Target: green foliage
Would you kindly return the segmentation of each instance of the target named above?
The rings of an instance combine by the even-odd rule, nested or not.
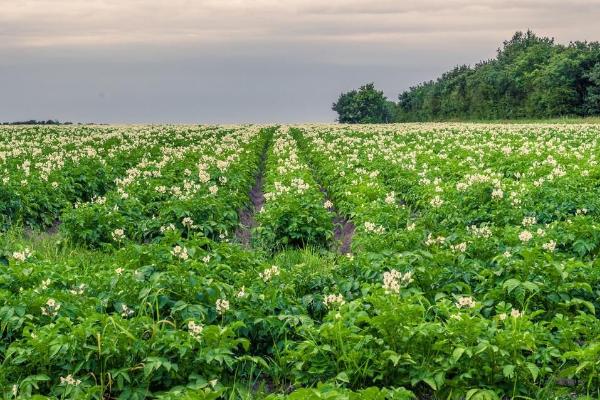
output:
[[[0,234],[0,397],[4,399],[403,399],[496,400],[510,398],[562,399],[597,398],[600,393],[600,197],[598,153],[600,127],[593,125],[404,124],[395,126],[174,127],[95,129],[35,132],[7,127],[0,159],[7,166],[0,193],[7,202],[0,212],[7,229]],[[254,207],[250,245],[237,243],[238,214]],[[343,223],[351,240],[350,253],[340,255],[333,244]],[[48,168],[55,152],[80,155],[79,161]],[[60,230],[42,230],[57,215],[61,223]],[[99,148],[95,156],[85,137],[89,136]],[[510,47],[505,58],[521,51]],[[45,183],[45,173],[59,184]],[[40,142],[24,143],[20,135]],[[18,143],[24,150],[7,151]],[[44,184],[56,191],[43,193]]]
[[[259,212],[257,218],[259,225],[255,231],[257,244],[267,249],[278,250],[284,247],[300,247],[313,246],[327,248],[332,230],[332,214],[325,208],[323,195],[313,177],[309,166],[298,157],[296,142],[288,132],[279,132],[275,137],[274,146],[268,155],[265,192],[266,204]]]
[[[382,91],[376,90],[373,83],[368,83],[355,90],[341,94],[336,102],[332,106],[333,111],[338,112],[338,121],[341,123],[386,123],[392,121],[393,104],[387,100]]]
[[[382,92],[376,91],[372,83],[342,94],[332,108],[338,113],[338,121],[342,123],[378,123],[414,121],[519,119],[530,118],[546,118],[568,116],[600,116],[600,44],[596,42],[573,42],[567,45],[556,44],[553,39],[536,36],[532,31],[518,32],[499,49],[495,58],[481,62],[472,67],[465,65],[458,66],[435,80],[424,82],[399,94],[397,104],[386,100]]]
[[[566,46],[557,44],[551,39],[536,36],[532,31],[515,33],[511,40],[504,42],[495,59],[482,62],[473,67],[459,66],[439,78],[416,86],[400,94],[396,121],[417,121],[463,119],[488,119],[544,118],[562,116],[584,116],[600,114],[598,68],[600,64],[600,45],[596,42],[574,42]]]

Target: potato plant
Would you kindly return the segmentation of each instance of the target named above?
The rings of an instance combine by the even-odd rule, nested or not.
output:
[[[599,125],[452,124],[254,126],[0,127],[0,397],[4,399],[467,399],[588,399],[600,397],[600,207]],[[356,229],[349,230],[350,252],[343,253],[334,245],[340,220]],[[252,240],[241,242],[240,230]]]
[[[327,204],[316,182],[308,165],[300,158],[296,144],[287,127],[279,129],[275,135],[273,145],[267,159],[266,170],[265,204],[258,214],[259,225],[256,230],[258,242],[264,247],[276,250],[289,246],[301,247],[312,246],[327,248],[332,233],[332,216],[328,209],[332,207]]]

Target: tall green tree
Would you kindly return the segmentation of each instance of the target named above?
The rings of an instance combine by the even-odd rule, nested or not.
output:
[[[382,91],[378,91],[372,82],[362,86],[357,90],[353,90],[341,94],[336,102],[332,104],[332,109],[339,114],[337,120],[341,123],[383,123],[392,122],[395,106],[393,102],[389,102]]]
[[[539,37],[530,31],[517,32],[499,48],[495,58],[477,64],[473,67],[459,66],[444,74],[436,80],[422,83],[400,94],[395,115],[397,121],[421,121],[459,119],[489,119],[542,118],[569,115],[600,115],[600,43],[575,42],[568,45],[556,44],[552,38]]]
[[[600,115],[600,61],[595,66],[588,71],[585,72],[584,77],[589,80],[591,84],[588,86],[586,88],[584,99],[584,105],[583,105],[585,114],[592,115]]]

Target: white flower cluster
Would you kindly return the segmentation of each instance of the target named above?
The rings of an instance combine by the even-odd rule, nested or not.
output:
[[[492,190],[492,194],[491,194],[493,199],[502,199],[504,195],[504,193],[502,189],[500,188],[495,188]]]
[[[274,265],[269,268],[265,269],[264,271],[259,273],[260,278],[264,281],[267,282],[273,278],[274,276],[278,276],[280,274],[280,270],[278,266]]]
[[[552,240],[551,240],[548,242],[543,244],[542,247],[543,249],[547,251],[552,252],[556,249],[556,241]]]
[[[160,232],[164,234],[165,232],[170,231],[175,231],[176,229],[175,225],[171,223],[166,226],[161,226],[160,228]]]
[[[202,169],[201,168],[198,172],[198,180],[200,180],[200,182],[205,183],[209,181],[210,181],[210,174],[204,170]]]
[[[32,253],[29,248],[25,248],[23,251],[19,251],[13,252],[12,257],[16,260],[22,262],[26,261],[28,259],[32,256]]]
[[[182,220],[182,225],[189,229],[192,229],[194,226],[194,222],[192,218],[188,217],[184,217]]]
[[[230,304],[229,301],[223,298],[219,298],[216,302],[215,306],[218,314],[221,315],[225,314],[230,308]]]
[[[133,315],[134,314],[134,310],[130,308],[125,304],[122,304],[121,307],[121,315],[123,318],[127,318]]]
[[[77,386],[81,384],[81,380],[77,379],[76,379],[71,375],[73,374],[70,374],[65,377],[60,377],[60,384],[63,385],[73,386]]]
[[[525,230],[519,233],[519,240],[522,242],[526,243],[530,241],[533,237],[533,235],[530,231],[526,230]]]
[[[75,285],[71,290],[70,288],[69,293],[73,294],[74,295],[82,295],[87,287],[85,284]]]
[[[51,298],[47,300],[46,304],[41,307],[41,311],[42,315],[53,317],[57,315],[58,312],[62,305],[55,300]]]
[[[531,226],[536,224],[537,223],[537,219],[535,217],[531,216],[526,216],[528,217],[524,217],[521,224],[525,227]]]
[[[189,321],[188,324],[188,328],[189,334],[193,337],[197,339],[200,337],[203,331],[204,327],[202,324],[198,324],[194,321]]]
[[[512,308],[510,315],[513,318],[519,318],[523,316],[524,314],[523,312],[516,309]],[[502,313],[498,315],[498,318],[503,321],[507,319],[506,318],[509,316],[505,313]]]
[[[93,204],[97,204],[102,205],[106,203],[106,197],[102,196],[95,196],[91,199],[91,203]]]
[[[396,197],[395,192],[392,191],[392,192],[386,194],[386,196],[384,202],[389,205],[395,204],[396,202]]]
[[[460,243],[455,245],[450,245],[450,247],[453,251],[461,253],[465,253],[467,248],[467,243],[465,242]]]
[[[435,198],[434,196],[430,202],[430,203],[432,207],[437,208],[441,207],[444,203],[444,201],[440,196],[436,195]]]
[[[334,295],[336,294],[330,294],[325,296],[323,302],[326,307],[330,308],[334,306],[340,306],[344,304],[345,302],[344,297],[340,294]]]
[[[457,302],[455,303],[456,307],[461,308],[471,308],[475,307],[476,303],[472,297],[468,296],[462,296],[464,297],[459,297]]]
[[[179,258],[183,261],[188,260],[189,256],[187,249],[178,245],[171,250],[171,254],[176,257]]]
[[[376,235],[381,235],[385,233],[385,229],[383,226],[370,222],[366,221],[368,222],[364,222],[364,228],[366,232],[371,233],[378,234]]]
[[[112,233],[112,239],[115,241],[119,242],[123,240],[125,238],[125,234],[123,229],[117,228]]]
[[[432,234],[430,233],[429,233],[426,240],[425,239],[425,243],[427,246],[440,245],[444,243],[445,243],[446,239],[444,236],[438,236],[434,238]]]
[[[472,235],[478,238],[490,238],[492,235],[492,231],[490,227],[485,225],[483,226],[478,227],[474,225],[470,225],[467,229],[470,233]]]
[[[383,288],[387,294],[393,293],[398,294],[401,288],[407,286],[414,281],[413,277],[413,273],[410,271],[403,274],[393,268],[392,270],[384,272],[383,277]]]

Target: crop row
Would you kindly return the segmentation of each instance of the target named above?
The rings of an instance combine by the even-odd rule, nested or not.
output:
[[[175,149],[194,144],[203,137],[212,136],[217,128],[190,129],[170,128],[166,130],[151,127],[127,128],[105,127],[81,127],[61,128],[14,127],[4,128],[0,140],[0,222],[4,229],[15,223],[33,227],[48,227],[58,220],[63,209],[77,202],[85,202],[102,195],[113,188],[115,180],[143,159],[157,157],[166,148]]]
[[[353,132],[348,129],[305,129],[305,135],[311,142],[309,149],[336,201],[342,211],[352,216],[359,227],[366,222],[373,222],[399,234],[387,245],[400,249],[415,248],[415,240],[405,241],[417,231],[433,240],[419,242],[432,243],[442,237],[447,246],[464,246],[483,234],[502,238],[502,243],[497,243],[499,253],[510,251],[521,243],[519,236],[527,228],[533,236],[531,244],[558,248],[572,255],[590,257],[598,252],[600,244],[596,238],[580,230],[581,223],[595,226],[599,204],[597,184],[599,173],[594,151],[596,139],[594,129],[561,132],[548,128],[536,136],[525,131],[486,127],[457,132],[450,128],[422,132],[405,128],[398,132],[382,130]],[[371,221],[364,221],[364,208],[374,210]],[[549,235],[534,235],[540,228]],[[384,204],[394,205],[394,210],[385,210]],[[491,258],[487,251],[483,258]],[[405,221],[404,227],[398,219]]]
[[[58,216],[63,222],[58,235],[32,242],[10,232],[0,236],[0,387],[5,398],[38,394],[55,398],[186,399],[209,398],[305,399],[322,398],[379,399],[442,398],[456,400],[469,399],[597,397],[600,389],[600,280],[598,206],[597,126],[411,124],[380,126],[342,126],[157,128],[163,144],[138,153],[131,147],[130,165],[114,172],[104,191],[69,203]],[[249,201],[249,188],[258,181],[264,156],[265,204],[254,216],[257,222],[250,249],[230,240],[239,220],[237,214]],[[351,254],[340,255],[332,244],[333,219],[355,224]],[[45,158],[65,147],[50,135],[26,131],[31,140],[51,146],[35,157]],[[13,153],[5,158],[20,166],[28,156]],[[117,141],[128,141],[126,129],[115,136]],[[73,241],[93,249],[73,247]]]
[[[452,126],[425,132],[404,125],[396,130],[362,127],[358,132],[346,127],[301,127],[296,134],[322,178],[338,209],[355,222],[358,232],[353,241],[355,269],[351,280],[363,281],[360,291],[348,283],[338,283],[344,299],[354,298],[353,305],[373,316],[384,315],[389,324],[365,331],[364,315],[342,335],[348,346],[353,332],[362,331],[356,337],[358,347],[369,334],[395,357],[399,354],[411,355],[404,374],[419,374],[430,387],[453,392],[448,386],[477,375],[479,382],[488,380],[498,386],[503,380],[512,381],[519,390],[502,392],[514,395],[530,392],[545,372],[547,380],[570,375],[569,359],[578,359],[580,368],[588,368],[587,360],[597,351],[598,314],[600,283],[595,255],[598,251],[597,197],[593,194],[597,185],[594,157],[596,129],[584,129],[542,132],[541,138],[532,132],[490,127],[455,132]],[[401,290],[399,299],[383,301],[366,295],[365,283],[380,280],[402,284],[405,274],[419,293]],[[318,346],[332,346],[331,338],[316,329],[306,335],[312,338],[306,352]],[[582,330],[577,345],[558,334],[563,322]],[[511,326],[510,342],[520,350],[506,348],[504,321],[520,322],[518,326]],[[390,344],[409,337],[410,346],[418,346],[420,338],[426,339],[422,348],[402,347],[400,352]],[[369,363],[386,356],[379,351],[362,349],[360,354],[376,354],[373,359],[359,359],[356,364]],[[489,350],[498,361],[510,353],[514,358],[499,362],[479,358]],[[454,324],[473,334],[458,338],[451,331]],[[508,162],[497,153],[510,154],[521,152]],[[467,149],[477,156],[470,160],[467,154],[453,154]],[[456,313],[446,307],[452,303],[462,312]],[[477,374],[467,366],[477,359],[472,368],[482,368]],[[450,364],[433,366],[437,358]],[[422,363],[428,364],[427,371],[417,372]],[[336,346],[331,352],[338,355],[343,349]],[[556,204],[556,210],[547,211],[548,204]],[[384,301],[395,301],[390,310]],[[510,164],[512,172],[500,172]],[[411,333],[400,331],[408,325]],[[321,366],[326,360],[313,361]],[[555,355],[541,361],[550,352]]]
[[[146,242],[164,234],[168,230],[179,230],[186,236],[193,232],[198,232],[217,240],[227,240],[238,225],[238,211],[248,200],[247,194],[252,182],[267,135],[260,127],[223,131],[204,136],[198,143],[176,148],[164,147],[156,159],[144,159],[134,168],[129,169],[125,175],[116,179],[115,189],[86,203],[77,203],[62,215],[63,229],[72,240],[94,247],[110,244],[117,245],[125,241]]]
[[[299,156],[296,142],[290,134],[288,127],[278,129],[274,137],[274,142],[268,153],[266,166],[265,189],[265,204],[258,214],[257,220],[259,224],[256,233],[259,244],[267,249],[276,250],[288,246],[296,247],[313,246],[327,248],[332,235],[332,215],[328,210],[324,198],[308,166]]]

